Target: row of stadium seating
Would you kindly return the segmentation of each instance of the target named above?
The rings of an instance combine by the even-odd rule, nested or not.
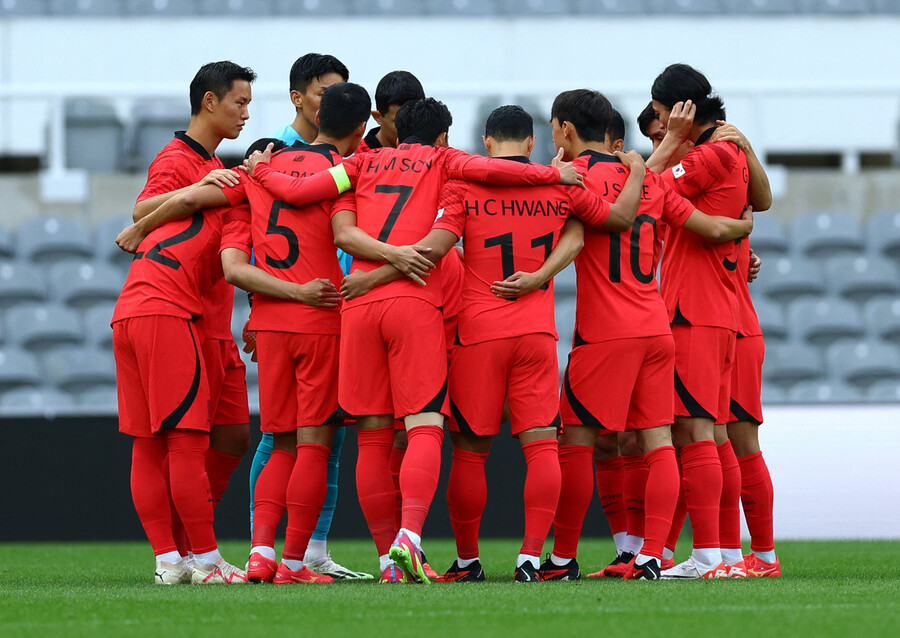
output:
[[[565,15],[569,14],[643,16],[650,14],[675,15],[855,14],[878,13],[900,13],[900,4],[895,0],[124,0],[0,0],[0,16],[120,17],[125,16],[148,17],[223,16],[340,16],[347,15],[370,16],[389,15],[482,16]]]

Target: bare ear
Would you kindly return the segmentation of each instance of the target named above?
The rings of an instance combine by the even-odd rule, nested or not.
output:
[[[443,132],[438,135],[435,141],[434,146],[443,147],[449,147],[448,132]]]
[[[303,95],[299,91],[295,90],[290,90],[290,96],[291,100],[294,106],[298,109],[302,108]]]
[[[486,136],[482,136],[483,144],[489,156],[491,156],[491,151],[493,144],[493,138]]]
[[[207,91],[204,95],[202,101],[202,105],[208,112],[212,112],[218,102],[217,96],[211,91]]]
[[[319,115],[319,111],[317,111],[315,117],[316,128],[321,128]]]
[[[535,137],[532,135],[527,138],[527,149],[529,156],[531,152],[532,152],[535,145]]]
[[[382,119],[383,115],[380,112],[376,110],[372,110],[371,113],[372,117],[379,126],[382,124]]]

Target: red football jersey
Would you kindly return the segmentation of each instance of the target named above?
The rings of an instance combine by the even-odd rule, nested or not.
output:
[[[737,329],[739,334],[746,337],[753,336],[762,336],[762,332],[751,296],[747,280],[749,272],[750,256],[750,242],[748,238],[740,242],[736,273],[738,278],[737,285],[738,316]]]
[[[218,157],[209,155],[205,148],[182,131],[177,131],[172,141],[162,149],[149,167],[147,183],[137,199],[138,202],[163,194],[169,193],[194,183],[206,176],[211,170],[225,168]],[[196,324],[199,331],[203,337],[229,340],[233,338],[231,332],[231,323],[234,289],[223,278],[202,292],[203,314]]]
[[[377,135],[380,130],[380,126],[375,128],[371,129],[361,141],[358,147],[354,153],[354,155],[358,155],[363,154],[377,148],[382,148],[382,143],[378,140]]]
[[[280,279],[300,284],[319,278],[329,278],[339,290],[342,274],[335,250],[330,218],[330,203],[319,203],[298,208],[274,198],[269,191],[254,181],[243,179],[239,185],[225,190],[232,205],[247,200],[251,209],[252,247],[255,253],[255,266]],[[321,308],[255,293],[250,318],[250,329],[312,334],[340,334],[340,308]],[[302,178],[328,169],[343,161],[336,148],[327,144],[309,145],[298,143],[274,153],[271,163],[273,169],[285,174]],[[235,247],[250,253],[247,237],[242,238],[236,229],[230,229],[222,243],[222,248]]]
[[[441,262],[443,289],[442,295],[443,299],[442,313],[445,319],[450,319],[459,315],[463,304],[462,293],[464,278],[464,260],[456,246],[442,258]]]
[[[671,332],[665,306],[656,282],[656,271],[662,240],[661,225],[682,226],[693,211],[695,206],[678,194],[657,174],[648,170],[645,177],[638,211],[631,231],[609,232],[594,228],[585,227],[584,247],[575,260],[577,277],[576,322],[577,337],[586,342],[596,343],[612,339],[663,335]],[[585,178],[587,188],[612,203],[616,200],[630,173],[615,156],[588,150],[573,161]]]
[[[737,260],[739,247],[737,242],[711,243],[694,233],[672,226],[666,235],[660,274],[661,291],[667,307],[670,322],[688,323],[692,325],[719,327],[735,330],[737,326]],[[681,163],[663,172],[662,176],[681,195],[707,214],[739,218],[748,202],[748,169],[745,155],[736,145],[729,142],[708,142],[714,127],[705,131]]]
[[[575,214],[591,226],[603,224],[609,216],[610,204],[579,187],[555,185],[524,187],[498,187],[463,181],[450,181],[443,189],[441,202],[443,211],[433,227],[450,231],[463,238],[465,251],[465,274],[462,309],[459,318],[459,338],[463,345],[536,333],[547,333],[556,337],[552,280],[543,288],[513,300],[501,299],[490,290],[491,283],[507,278],[517,271],[534,272],[546,260],[559,238],[563,226],[569,214]],[[527,163],[527,158],[506,158],[505,161],[520,160]]]
[[[223,224],[223,212],[231,209],[216,208],[195,212],[191,217],[170,221],[151,231],[140,244],[132,262],[128,275],[115,307],[112,322],[132,317],[155,315],[173,316],[195,320],[206,310],[201,301],[201,293],[223,277],[221,262],[218,256]]]

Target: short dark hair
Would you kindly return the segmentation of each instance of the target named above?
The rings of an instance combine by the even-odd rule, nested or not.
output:
[[[395,122],[398,133],[398,138],[401,142],[412,135],[420,138],[424,144],[434,144],[440,134],[448,132],[452,122],[452,115],[445,104],[430,97],[423,100],[407,102],[397,113]]]
[[[281,150],[287,146],[285,142],[277,138],[265,137],[267,138],[261,138],[253,142],[248,148],[244,155],[244,159],[248,159],[253,152],[258,151],[263,152],[270,142],[273,144],[273,152]]]
[[[637,118],[637,123],[640,131],[645,137],[649,137],[649,128],[651,123],[659,119],[658,115],[654,110],[651,102],[644,108]]]
[[[520,106],[516,105],[507,105],[496,108],[489,116],[485,124],[484,135],[500,141],[521,141],[534,135],[533,128],[533,117]]]
[[[670,65],[654,80],[651,90],[652,99],[671,109],[677,102],[682,102],[690,99],[696,107],[695,122],[704,123],[726,118],[724,104],[721,98],[713,93],[712,88],[707,78],[701,72],[688,65],[679,63]]]
[[[192,116],[200,113],[203,97],[208,92],[213,92],[220,101],[233,88],[234,80],[244,80],[251,83],[257,78],[256,73],[248,67],[243,67],[229,61],[219,61],[203,65],[196,74],[190,84],[189,95]]]
[[[410,71],[396,70],[385,75],[378,83],[375,93],[375,107],[381,114],[385,114],[392,105],[402,106],[409,100],[421,100],[425,98],[424,90],[419,80]]]
[[[551,109],[551,120],[555,118],[560,125],[566,121],[570,122],[574,127],[579,137],[586,142],[605,142],[606,132],[612,119],[614,111],[608,99],[600,92],[588,89],[577,89],[563,92],[556,97]]]
[[[290,85],[290,90],[296,90],[301,93],[306,93],[309,84],[315,79],[331,73],[336,73],[346,82],[349,78],[349,72],[346,66],[335,57],[329,54],[309,53],[297,59],[291,67],[289,79]]]
[[[616,110],[614,110],[613,115],[607,128],[606,133],[612,143],[619,139],[624,140],[625,136],[625,124],[623,116]]]
[[[327,88],[322,95],[319,113],[320,131],[328,136],[340,139],[346,137],[369,119],[371,108],[371,99],[367,92],[362,86],[347,82],[341,82]]]

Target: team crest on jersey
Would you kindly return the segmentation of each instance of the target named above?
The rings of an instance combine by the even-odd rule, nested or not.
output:
[[[673,167],[672,172],[675,179],[679,178],[685,175],[686,171],[681,163]]]

